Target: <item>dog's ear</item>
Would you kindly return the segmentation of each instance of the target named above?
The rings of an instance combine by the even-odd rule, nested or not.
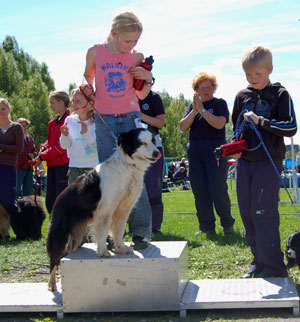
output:
[[[122,148],[124,152],[130,156],[130,158],[135,151],[142,145],[142,143],[139,139],[139,135],[142,130],[143,132],[143,129],[133,129],[132,131],[120,133],[118,137],[118,146]]]
[[[300,252],[300,232],[298,231],[292,235],[288,238],[288,242],[287,243],[291,245],[294,249],[299,249]]]

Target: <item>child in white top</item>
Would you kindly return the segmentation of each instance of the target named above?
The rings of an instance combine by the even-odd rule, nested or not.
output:
[[[67,149],[69,160],[68,183],[70,184],[75,181],[78,176],[84,173],[84,172],[93,168],[99,163],[97,151],[94,120],[93,107],[93,95],[90,95],[88,85],[83,85],[71,91],[71,100],[74,113],[66,118],[65,122],[61,129],[60,143],[62,148]]]

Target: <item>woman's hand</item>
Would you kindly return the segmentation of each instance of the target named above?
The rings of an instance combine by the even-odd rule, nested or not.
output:
[[[68,136],[69,134],[69,130],[67,126],[67,122],[64,123],[66,124],[63,124],[60,128],[61,133],[65,136]]]
[[[201,97],[198,93],[194,93],[193,100],[193,106],[198,113],[201,114],[201,110],[203,109],[203,105]]]

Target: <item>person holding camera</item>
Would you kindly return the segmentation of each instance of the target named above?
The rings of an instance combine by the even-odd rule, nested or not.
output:
[[[228,167],[226,159],[220,159],[219,164],[213,153],[216,147],[226,143],[225,136],[225,125],[228,121],[229,117],[229,111],[225,100],[213,97],[217,87],[216,77],[205,73],[201,73],[195,76],[192,85],[194,92],[193,102],[188,106],[183,117],[180,122],[180,129],[184,132],[189,131],[188,155],[189,167],[189,178],[194,196],[199,224],[199,231],[195,234],[202,233],[215,234],[215,220],[214,207],[220,219],[225,234],[229,234],[234,232],[234,219],[231,215],[230,202],[227,183],[227,173]]]

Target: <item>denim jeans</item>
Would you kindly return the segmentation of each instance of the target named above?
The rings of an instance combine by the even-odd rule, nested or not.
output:
[[[21,169],[17,170],[17,198],[20,197],[28,196],[33,194],[33,171],[29,169]]]
[[[135,119],[140,119],[140,112],[132,112],[132,113],[112,115],[102,115],[106,125],[102,121],[98,114],[95,114],[95,123],[96,139],[99,161],[103,162],[112,155],[117,145],[117,138],[120,133],[129,131],[130,130],[136,128]],[[145,183],[140,197],[135,206],[130,214],[128,221],[129,229],[129,234],[136,236],[141,236],[150,239],[151,235],[151,228],[152,224],[151,219],[151,209],[147,195]]]

